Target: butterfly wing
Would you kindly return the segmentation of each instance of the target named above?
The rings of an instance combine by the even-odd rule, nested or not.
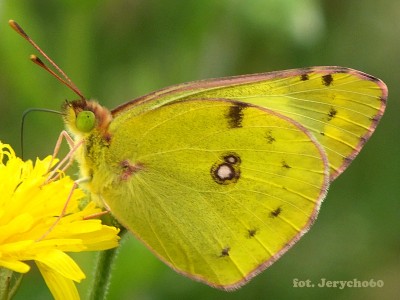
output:
[[[326,152],[329,160],[331,181],[343,172],[360,151],[375,129],[385,110],[387,91],[386,86],[381,80],[359,71],[340,67],[316,67],[299,69],[200,81],[178,85],[166,88],[125,104],[112,112],[117,116],[123,111],[130,110],[132,114],[138,114],[144,111],[172,102],[193,99],[229,99],[257,105],[267,108],[289,117],[301,124],[313,133]]]
[[[175,102],[147,112],[135,117],[125,118],[129,113],[116,117],[110,125],[111,142],[104,150],[104,156],[95,164],[90,188],[93,196],[98,196],[110,209],[117,219],[140,239],[160,258],[177,271],[212,286],[229,290],[240,286],[274,262],[306,232],[315,219],[329,181],[327,158],[323,149],[310,133],[302,126],[293,120],[267,109],[240,102],[216,99]]]

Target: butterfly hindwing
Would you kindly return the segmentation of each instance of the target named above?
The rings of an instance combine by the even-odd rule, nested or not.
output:
[[[96,163],[90,189],[94,195],[100,195],[117,219],[140,239],[159,257],[177,271],[216,287],[231,289],[241,285],[273,262],[294,243],[312,224],[326,191],[329,179],[327,158],[323,149],[306,129],[295,121],[267,109],[240,102],[214,99],[175,102],[130,118],[116,116],[109,128],[109,133],[112,137],[109,147],[104,149],[104,159]],[[102,174],[116,174],[107,183]]]

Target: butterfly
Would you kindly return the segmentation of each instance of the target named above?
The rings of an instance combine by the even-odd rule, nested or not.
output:
[[[11,26],[32,43],[64,77],[55,76],[78,94],[81,99],[66,102],[63,107],[64,122],[68,131],[80,145],[75,154],[83,178],[87,179],[84,186],[94,201],[111,212],[114,217],[140,240],[159,258],[177,272],[216,288],[231,290],[238,288],[276,261],[308,231],[315,220],[330,183],[346,169],[372,135],[384,112],[388,93],[386,85],[375,77],[353,69],[333,66],[315,67],[190,82],[165,88],[128,102],[110,111],[95,101],[86,99],[69,79],[14,22]],[[38,58],[33,58],[34,62],[47,69]]]

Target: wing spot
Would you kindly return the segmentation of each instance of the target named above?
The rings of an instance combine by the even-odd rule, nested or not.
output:
[[[303,81],[305,81],[309,80],[309,75],[307,74],[303,74],[300,76],[300,80]]]
[[[323,75],[322,77],[322,81],[323,85],[328,86],[330,86],[333,81],[333,78],[331,74],[326,74],[328,75]]]
[[[331,121],[337,114],[337,110],[333,107],[331,107],[328,113],[328,121]]]
[[[291,166],[287,164],[287,162],[283,160],[282,163],[282,167],[288,169],[292,168],[291,167]]]
[[[229,110],[226,116],[226,117],[228,121],[228,127],[231,128],[241,128],[242,126],[242,122],[244,117],[243,110],[249,105],[243,102],[236,102],[231,107],[230,105]]]
[[[275,218],[279,216],[281,214],[282,210],[282,209],[283,208],[279,207],[274,210],[270,212],[270,216],[271,218]]]
[[[137,163],[133,164],[127,159],[120,162],[120,166],[122,170],[122,172],[120,175],[120,180],[125,181],[129,179],[134,173],[136,173],[144,168],[144,167],[141,163]]]
[[[271,131],[267,131],[266,135],[266,139],[268,144],[271,144],[276,141],[275,137],[273,136]]]
[[[224,161],[229,164],[235,164],[239,162],[240,162],[240,158],[237,156],[231,154],[229,155],[228,155],[224,157]]]
[[[210,170],[211,176],[216,183],[223,185],[231,184],[232,183],[236,183],[240,177],[240,168],[241,160],[239,156],[235,153],[227,153],[221,157],[216,163],[214,163]]]
[[[257,229],[251,229],[249,230],[248,231],[248,237],[251,238],[255,236],[257,232]]]
[[[226,247],[222,249],[219,257],[225,257],[229,256],[230,247]]]

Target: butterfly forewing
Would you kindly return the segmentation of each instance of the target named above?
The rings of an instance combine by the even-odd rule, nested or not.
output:
[[[191,99],[225,99],[236,100],[256,105],[273,110],[291,118],[304,126],[314,135],[324,148],[329,160],[331,181],[340,175],[360,151],[375,129],[385,109],[387,94],[387,89],[384,83],[376,78],[356,70],[339,67],[315,67],[275,72],[201,81],[174,86],[155,92],[124,105],[114,111],[115,116],[126,110],[130,110],[132,114],[138,114],[146,110],[158,107],[166,103]]]

